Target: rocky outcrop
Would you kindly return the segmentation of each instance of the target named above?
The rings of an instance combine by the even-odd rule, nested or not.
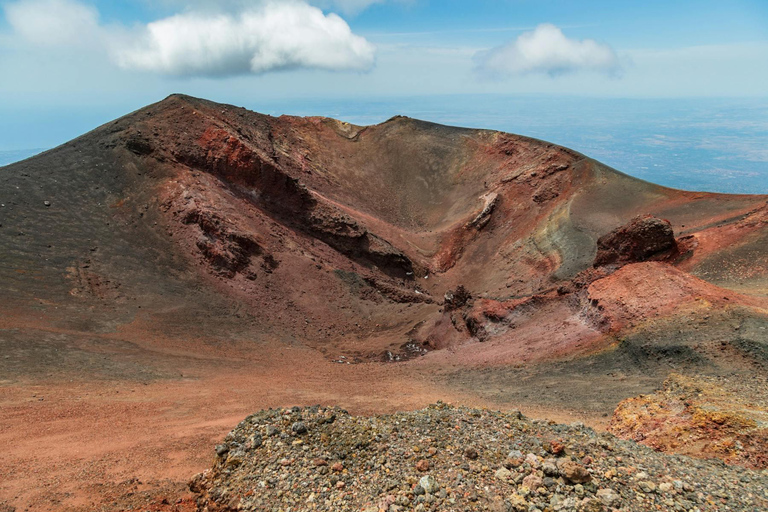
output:
[[[610,265],[620,265],[663,258],[670,255],[677,249],[677,245],[672,227],[669,221],[650,216],[641,216],[633,219],[628,223],[599,238],[597,242],[597,252],[594,263],[595,267]]]

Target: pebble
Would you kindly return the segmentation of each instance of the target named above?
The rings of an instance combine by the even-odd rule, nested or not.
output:
[[[429,461],[425,459],[422,459],[417,462],[415,466],[417,471],[424,472],[429,471],[430,467],[430,465]]]
[[[585,483],[591,481],[591,476],[587,469],[580,465],[570,460],[560,460],[557,465],[560,473],[566,481],[573,483]]]
[[[597,498],[601,500],[606,506],[614,508],[619,506],[621,502],[621,498],[620,495],[610,488],[602,488],[604,489],[599,489],[596,493]]]
[[[419,485],[424,489],[425,493],[430,494],[434,494],[440,488],[438,483],[436,479],[430,475],[427,475],[422,477],[419,481]]]

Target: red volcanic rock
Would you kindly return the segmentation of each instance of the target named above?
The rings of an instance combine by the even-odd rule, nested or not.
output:
[[[577,463],[570,460],[562,460],[557,464],[561,474],[566,481],[572,483],[586,483],[591,480],[591,476],[587,469]]]
[[[594,264],[595,267],[613,264],[622,264],[645,261],[661,255],[666,255],[674,251],[677,247],[672,227],[669,221],[650,216],[639,216],[628,223],[599,238],[597,242],[597,253]]]

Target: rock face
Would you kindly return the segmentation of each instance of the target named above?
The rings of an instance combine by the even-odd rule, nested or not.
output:
[[[597,253],[595,259],[594,266],[617,265],[646,261],[664,256],[668,256],[676,250],[677,246],[672,227],[669,221],[647,215],[634,218],[628,223],[599,238],[597,242]]]
[[[567,426],[529,420],[520,414],[451,407],[440,403],[420,411],[373,417],[354,417],[339,409],[317,407],[268,410],[251,415],[227,435],[212,468],[195,477],[189,486],[197,495],[198,511],[211,512],[279,510],[366,511],[505,511],[514,510],[591,511],[720,510],[723,505],[734,511],[764,510],[768,505],[768,475],[715,463],[662,455],[646,448],[578,425]],[[300,421],[308,430],[300,436],[289,427]],[[426,475],[415,461],[429,461]],[[268,437],[268,429],[277,429],[285,434]],[[474,457],[465,457],[470,446]]]

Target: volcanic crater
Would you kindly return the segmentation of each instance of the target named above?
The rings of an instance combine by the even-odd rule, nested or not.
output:
[[[574,151],[547,142],[494,131],[450,127],[399,116],[374,126],[357,126],[327,118],[275,117],[175,94],[36,157],[0,169],[0,310],[2,441],[11,448],[2,456],[1,502],[38,509],[122,508],[139,494],[182,496],[181,482],[207,465],[210,447],[241,418],[260,408],[312,403],[334,404],[364,414],[419,408],[440,399],[472,405],[522,409],[533,416],[580,420],[604,429],[619,401],[659,389],[670,374],[745,381],[765,370],[768,349],[768,196],[716,194],[673,190],[635,179]],[[163,454],[150,468],[147,444]],[[183,498],[166,506],[193,506]],[[629,438],[627,421],[615,421]]]

